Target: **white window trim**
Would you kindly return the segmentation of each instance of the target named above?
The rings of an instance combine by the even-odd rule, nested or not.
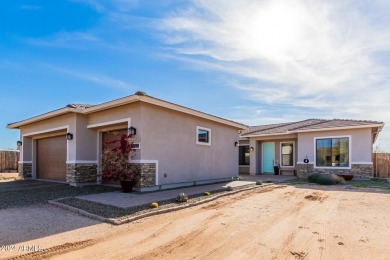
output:
[[[135,142],[132,144],[137,145],[139,146],[137,148],[133,148],[132,146],[132,149],[136,150],[140,150],[141,148],[141,143],[139,142]]]
[[[88,129],[93,128],[98,128],[104,126],[111,126],[116,124],[125,123],[127,122],[129,128],[131,125],[131,118],[124,118],[122,119],[110,121],[100,122],[102,123],[91,124],[87,125],[87,127]]]
[[[196,144],[201,145],[211,146],[211,136],[212,134],[211,129],[205,127],[197,126],[196,129]],[[209,134],[208,139],[208,143],[203,142],[199,142],[198,139],[198,132],[199,130],[203,130],[208,131]]]
[[[280,167],[293,168],[295,167],[295,149],[296,149],[295,145],[295,141],[283,141],[285,142],[280,142]],[[293,144],[293,165],[291,166],[286,166],[282,165],[283,159],[282,154],[283,156],[282,151],[282,144]]]
[[[314,168],[317,169],[351,169],[352,161],[352,148],[351,150],[352,144],[352,139],[351,135],[343,135],[341,136],[326,136],[314,137],[314,154],[313,152],[314,158]],[[332,167],[326,166],[327,167],[321,166],[317,166],[316,157],[317,159],[316,152],[316,143],[317,139],[330,139],[332,138],[349,138],[349,145],[348,149],[349,155],[349,163],[348,167],[336,167],[330,166]]]

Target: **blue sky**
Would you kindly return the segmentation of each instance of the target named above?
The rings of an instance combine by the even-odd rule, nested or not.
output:
[[[376,142],[385,150],[390,151],[390,78],[390,1],[384,0],[330,0],[326,1],[312,0],[162,0],[158,1],[124,0],[97,1],[93,0],[0,1],[0,125],[0,148],[15,148],[19,131],[4,128],[7,124],[63,107],[71,103],[83,103],[96,104],[129,95],[140,89],[152,96],[250,125],[286,122],[311,118],[346,118],[384,121],[387,125]]]

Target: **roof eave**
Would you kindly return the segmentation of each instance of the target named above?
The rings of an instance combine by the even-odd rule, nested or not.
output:
[[[297,133],[306,132],[312,132],[329,131],[338,130],[351,129],[366,128],[370,128],[377,127],[382,129],[384,125],[383,123],[381,124],[364,125],[356,126],[343,127],[325,128],[315,129],[299,130],[289,131],[281,133],[263,134],[257,134],[259,135],[254,134],[248,135],[243,135],[239,137],[259,137],[266,136],[281,135],[285,135]]]
[[[162,100],[158,99],[148,96],[140,96],[140,101],[151,104],[163,107],[184,113],[192,115],[198,117],[206,119],[234,127],[238,129],[243,130],[247,129],[249,126],[222,118],[208,114],[192,109]]]
[[[7,128],[12,129],[16,129],[21,126],[39,121],[50,118],[70,112],[74,112],[84,114],[89,114],[100,111],[140,101],[152,104],[170,109],[188,114],[202,118],[217,122],[234,127],[241,130],[244,130],[248,128],[248,126],[232,121],[211,115],[175,104],[147,96],[132,95],[126,97],[111,101],[100,104],[92,107],[80,110],[81,109],[71,108],[67,107],[62,109],[57,110],[38,116],[25,120],[7,125]]]
[[[247,135],[241,135],[240,138],[244,138],[257,137],[264,137],[273,136],[288,135],[297,133],[295,132],[284,132],[282,133],[277,133],[267,134],[253,135],[255,134]]]
[[[382,125],[377,128],[377,132],[374,132],[375,136],[374,134],[373,145],[375,143],[379,135],[379,132],[381,132],[384,126],[384,122]]]
[[[292,132],[298,132],[296,133],[303,132],[311,132],[328,131],[340,130],[349,129],[367,128],[379,127],[383,127],[384,124],[382,123],[383,124],[379,124],[363,125],[351,126],[339,127],[325,128],[313,129],[299,130],[295,130]]]
[[[73,112],[78,113],[82,113],[82,111],[72,108],[65,107],[65,108],[60,109],[47,113],[37,116],[24,120],[17,122],[9,124],[6,127],[9,129],[19,129],[19,127],[29,124],[33,123],[46,119],[50,118],[69,113]]]
[[[133,95],[129,96],[111,101],[107,102],[88,108],[83,111],[83,114],[88,114],[115,107],[128,104],[135,102],[140,101],[140,96],[136,95]]]

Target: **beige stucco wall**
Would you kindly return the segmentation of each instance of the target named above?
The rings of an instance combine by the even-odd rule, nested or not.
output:
[[[131,126],[135,127],[137,129],[137,133],[135,137],[135,142],[141,142],[142,135],[141,106],[141,102],[133,103],[113,108],[106,110],[99,111],[91,114],[86,115],[87,121],[85,126],[81,126],[81,131],[83,132],[83,136],[91,135],[92,131],[94,136],[92,139],[93,143],[91,147],[82,151],[78,152],[77,156],[79,160],[83,160],[82,158],[90,157],[92,152],[93,152],[95,160],[100,160],[100,158],[96,158],[97,150],[99,150],[99,157],[100,155],[102,138],[101,140],[101,133],[105,131],[109,131],[115,129],[125,129]],[[141,150],[137,150],[135,156],[131,159],[137,160],[141,159],[141,154],[143,149],[139,149]],[[89,125],[100,125],[89,129],[86,132],[86,127]],[[123,121],[128,119],[130,120],[130,124]],[[112,123],[117,121],[121,121],[121,123]]]
[[[58,135],[64,135],[64,139],[67,131],[74,133],[76,130],[76,114],[67,114],[52,118],[51,118],[38,122],[27,125],[20,128],[20,138],[23,143],[21,154],[21,161],[33,161],[34,157],[33,155],[35,148],[34,143],[35,145],[34,139],[43,138]],[[67,146],[68,144],[68,160],[75,160],[76,152],[74,142],[68,141]]]
[[[97,161],[97,131],[94,129],[87,129],[88,121],[88,115],[76,114],[76,129],[74,133],[74,138],[72,141],[73,143],[77,143],[76,150],[75,161]]]
[[[238,140],[238,129],[208,120],[199,118],[171,110],[144,103],[141,104],[142,126],[142,138],[141,147],[142,153],[141,160],[158,160],[159,164],[159,174],[158,179],[160,185],[171,183],[183,182],[212,179],[236,176],[238,173],[238,148],[234,146],[234,142]],[[199,126],[211,129],[211,146],[195,144],[197,135],[196,127]],[[168,177],[163,177],[165,173]]]
[[[271,136],[265,137],[249,137],[250,147],[254,147],[254,151],[250,153],[250,174],[253,175],[262,173],[262,144],[265,142],[270,142],[274,143],[275,147],[275,152],[274,156],[276,161],[280,162],[280,143],[285,142],[294,141],[295,146],[294,151],[295,149],[295,163],[297,160],[297,134],[290,134],[288,135]]]
[[[314,162],[314,137],[329,137],[350,136],[351,148],[351,158],[350,163],[367,163],[372,162],[372,136],[370,128],[363,128],[359,129],[340,130],[332,131],[323,131],[304,133],[298,133],[298,162],[303,162],[304,157],[308,156],[310,162]]]
[[[66,131],[73,134],[73,140],[67,141],[68,153],[67,159],[68,163],[99,162],[101,147],[101,132],[117,129],[125,129],[130,126],[137,128],[136,142],[140,142],[141,148],[133,159],[141,162],[150,161],[158,162],[158,185],[223,178],[227,178],[238,175],[238,148],[233,145],[239,137],[237,128],[229,126],[150,104],[138,102],[89,114],[71,113],[21,127],[21,136],[44,131],[48,133],[24,137],[23,142],[23,161],[34,161],[33,149],[34,143],[33,138],[40,138],[58,134],[65,135]],[[197,132],[197,126],[211,129],[211,146],[196,144]],[[49,129],[56,129],[61,128],[60,132],[53,132]]]

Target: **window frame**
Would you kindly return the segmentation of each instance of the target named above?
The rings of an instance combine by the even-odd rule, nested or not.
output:
[[[284,142],[280,142],[280,167],[293,168],[295,167],[295,141],[282,141]],[[293,162],[292,166],[286,166],[282,165],[283,161],[282,144],[293,144],[293,150],[292,148],[293,156]]]
[[[352,161],[352,139],[351,135],[343,135],[339,136],[322,136],[314,137],[314,154],[313,152],[314,158],[314,168],[323,169],[351,169]],[[317,142],[318,139],[340,139],[343,138],[348,138],[348,166],[317,166],[317,156],[316,152]]]
[[[196,144],[201,145],[211,146],[211,131],[212,133],[211,129],[205,127],[197,126],[196,129]],[[208,142],[200,142],[199,139],[199,130],[207,131],[208,133]]]
[[[250,151],[249,154],[249,163],[247,164],[240,164],[240,149],[239,152],[239,162],[238,160],[239,167],[250,167]],[[250,145],[248,144],[241,144],[243,145],[239,145],[239,150],[240,148],[240,147],[247,146],[249,151],[250,147]],[[245,158],[245,155],[244,156]]]

